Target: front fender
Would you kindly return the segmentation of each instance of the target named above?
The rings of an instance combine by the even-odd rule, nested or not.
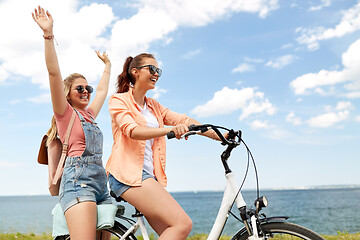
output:
[[[285,216],[276,216],[272,217],[267,217],[260,219],[260,224],[265,224],[271,222],[282,222],[286,221],[289,217]],[[248,230],[244,227],[243,227],[235,234],[231,240],[237,240],[243,233],[247,231]]]
[[[285,221],[290,217],[286,216],[275,216],[273,217],[267,217],[260,219],[260,223],[275,222],[281,222]]]

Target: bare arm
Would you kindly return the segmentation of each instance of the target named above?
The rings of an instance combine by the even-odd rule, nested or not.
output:
[[[160,137],[164,136],[171,131],[173,131],[174,132],[177,139],[181,139],[179,138],[184,134],[189,131],[187,125],[183,124],[180,124],[172,127],[160,128],[155,128],[143,126],[139,126],[135,128],[134,129],[131,133],[131,138],[138,140],[146,140],[151,139],[156,137]]]
[[[96,117],[100,111],[107,96],[110,78],[111,67],[111,63],[105,51],[102,55],[97,50],[96,52],[97,56],[104,62],[105,66],[104,71],[98,85],[96,90],[96,94],[94,99],[91,103],[89,107],[90,108],[94,111],[94,115],[95,119]]]
[[[145,140],[152,139],[152,138],[164,136],[171,131],[172,131],[176,134],[175,135],[178,140],[184,134],[189,131],[187,125],[183,124],[179,124],[179,125],[173,127],[161,128],[154,128],[143,126],[139,126],[135,128],[134,129],[131,134],[131,138],[138,140]],[[202,135],[212,139],[220,141],[220,139],[217,135],[213,130],[210,130],[206,132],[201,134]],[[192,118],[190,118],[189,125],[201,125],[201,123],[196,120]],[[224,136],[226,138],[228,133],[225,133]]]
[[[63,88],[63,83],[61,74],[55,49],[53,37],[53,19],[50,13],[39,6],[32,14],[33,19],[39,26],[43,31],[44,35],[45,47],[45,56],[46,64],[49,75],[50,88],[53,108],[54,112],[60,114],[64,114],[67,104],[67,103]]]
[[[145,140],[152,139],[152,138],[165,136],[168,132],[170,132],[172,128],[155,128],[143,126],[139,126],[135,128],[134,129],[131,133],[131,135],[130,137],[137,140]]]

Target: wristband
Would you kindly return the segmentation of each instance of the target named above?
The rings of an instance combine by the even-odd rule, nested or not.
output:
[[[44,39],[49,40],[50,40],[54,39],[54,35],[51,35],[47,36],[43,35]]]

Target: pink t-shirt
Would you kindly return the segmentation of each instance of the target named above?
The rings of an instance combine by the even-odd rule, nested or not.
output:
[[[82,155],[85,149],[86,144],[84,132],[82,128],[79,116],[76,114],[75,120],[71,131],[69,141],[68,156],[73,157]],[[61,141],[64,142],[65,134],[69,124],[73,111],[74,111],[70,104],[68,103],[67,107],[63,115],[58,114],[54,113],[55,118],[57,127]],[[87,122],[92,122],[90,117],[94,114],[92,109],[80,110],[76,110],[84,117]]]

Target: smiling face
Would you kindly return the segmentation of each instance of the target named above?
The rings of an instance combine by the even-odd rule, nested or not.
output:
[[[148,66],[147,67],[137,68],[133,68],[132,70],[132,74],[135,78],[136,79],[134,87],[135,88],[141,89],[146,91],[155,88],[155,85],[159,78],[159,76],[157,72],[153,74],[150,73],[149,68]],[[140,67],[143,66],[147,65],[152,65],[158,68],[158,64],[154,58],[144,58]]]
[[[88,85],[87,80],[81,77],[77,77],[73,82],[71,86],[70,91],[67,97],[67,98],[69,102],[74,108],[79,109],[85,109],[89,103],[91,94],[85,89],[85,85],[86,87]],[[85,90],[81,93],[80,94],[76,88],[79,86],[83,86]]]

